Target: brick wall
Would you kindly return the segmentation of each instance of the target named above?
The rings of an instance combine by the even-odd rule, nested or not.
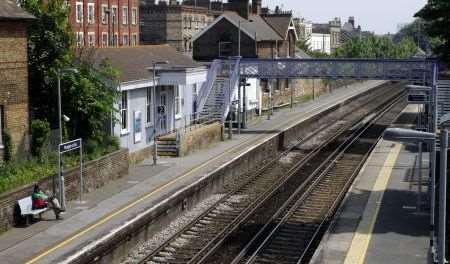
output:
[[[222,141],[223,135],[224,130],[222,124],[217,122],[212,124],[206,125],[195,129],[186,133],[181,136],[180,149],[180,156],[185,156],[193,152],[209,146],[213,143]]]
[[[26,24],[21,22],[8,22],[2,21],[0,24],[0,105],[3,110],[2,119],[2,125],[4,129],[8,129],[11,133],[14,146],[14,152],[19,159],[24,156],[28,149],[28,141],[27,137],[29,129],[28,96],[28,80],[27,57],[27,37]]]
[[[119,46],[124,46],[124,35],[128,35],[128,46],[131,46],[133,35],[136,35],[137,45],[139,45],[139,0],[70,0],[71,9],[70,20],[71,25],[74,32],[83,32],[84,42],[86,48],[89,44],[88,33],[91,32],[95,34],[95,47],[102,47],[102,34],[105,33],[109,35],[113,32],[118,33],[118,41]],[[109,21],[109,15],[105,22],[102,21],[102,5],[104,5],[110,10],[113,6],[117,8],[117,17],[116,22],[113,26],[112,19]],[[78,22],[76,18],[76,3],[83,3],[83,22]],[[94,19],[93,23],[89,23],[88,18],[88,4],[94,4]],[[123,13],[123,7],[128,7],[128,22],[124,26]],[[133,24],[132,17],[133,8],[136,8],[136,24]]]
[[[128,160],[128,149],[122,149],[97,160],[91,161],[84,164],[83,179],[84,177],[84,192],[92,192],[110,182],[121,177],[127,173],[129,165]],[[4,232],[14,225],[14,219],[13,214],[15,205],[18,200],[31,195],[33,183],[19,188],[13,191],[6,193],[0,195],[0,232]],[[65,183],[68,200],[72,200],[77,198],[79,194],[79,168],[75,168],[65,172]],[[44,191],[48,192],[52,190],[52,181],[53,177],[49,177],[40,181],[39,184]]]

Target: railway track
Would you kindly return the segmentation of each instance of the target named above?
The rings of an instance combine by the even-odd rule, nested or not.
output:
[[[314,247],[320,240],[323,229],[332,217],[351,184],[384,130],[397,116],[403,107],[394,102],[383,111],[372,121],[361,128],[355,136],[341,145],[331,159],[321,165],[324,169],[318,169],[309,179],[310,185],[305,192],[301,186],[247,245],[231,263],[235,264],[240,263],[269,263],[292,264],[307,263],[314,252]]]
[[[254,214],[256,210],[266,203],[272,203],[271,198],[275,197],[286,185],[295,184],[299,185],[306,180],[308,176],[315,172],[318,164],[326,162],[340,143],[340,138],[344,138],[355,132],[349,128],[353,126],[356,113],[312,133],[307,137],[290,146],[287,151],[276,153],[277,158],[267,163],[255,173],[245,175],[246,179],[234,190],[230,192],[199,217],[155,250],[151,252],[138,263],[198,263],[204,261],[222,245],[224,241]],[[273,208],[279,209],[285,199],[280,199]],[[298,174],[293,182],[292,174]],[[285,195],[290,195],[293,193],[288,191]],[[295,173],[299,171],[303,173]]]

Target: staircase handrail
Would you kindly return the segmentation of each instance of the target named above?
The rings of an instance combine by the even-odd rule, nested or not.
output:
[[[240,58],[237,58],[234,66],[233,71],[229,80],[228,87],[228,89],[225,89],[225,95],[224,100],[225,106],[222,113],[222,122],[225,122],[227,116],[230,110],[234,93],[235,93],[237,87],[238,87],[237,83],[240,75]],[[230,69],[231,71],[231,66]]]
[[[214,60],[209,70],[208,71],[207,77],[207,81],[203,83],[198,95],[198,113],[202,112],[203,108],[205,107],[206,103],[211,91],[214,86],[218,73],[219,68],[221,65],[221,61],[219,60]]]

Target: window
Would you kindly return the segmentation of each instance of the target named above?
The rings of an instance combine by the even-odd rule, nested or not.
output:
[[[83,3],[81,2],[76,2],[76,22],[78,23],[82,23],[83,21]]]
[[[198,95],[198,85],[197,84],[193,84],[192,86],[193,90],[193,95],[196,96]]]
[[[197,16],[194,17],[195,29],[198,30],[199,26],[199,20]]]
[[[118,46],[118,33],[114,33],[113,42],[113,46],[116,47]]]
[[[84,33],[82,32],[76,32],[76,43],[77,47],[83,47],[84,45]]]
[[[108,47],[108,34],[107,32],[103,32],[102,35],[102,47]]]
[[[124,34],[123,37],[123,44],[124,46],[128,46],[129,44],[129,38],[128,34]]]
[[[88,35],[88,43],[89,47],[95,47],[95,32],[89,32]]]
[[[94,10],[94,3],[88,3],[88,23],[90,24],[94,24],[95,17]]]
[[[188,28],[188,17],[186,16],[182,19],[184,20],[184,24],[183,28],[186,29]]]
[[[189,29],[192,29],[192,17],[189,17]]]
[[[2,136],[3,137],[2,133],[3,129],[3,106],[0,106],[0,147],[3,147],[3,140]]]
[[[127,25],[128,23],[128,7],[123,7],[122,17],[122,21],[123,25]]]
[[[182,101],[180,93],[180,88],[179,86],[175,86],[174,91],[175,89],[175,114],[176,116],[180,116],[181,114],[182,105]]]
[[[112,9],[112,15],[111,13],[112,17],[112,21],[113,25],[116,24],[117,24],[117,6],[113,6]]]
[[[153,117],[152,112],[153,114],[153,108],[152,93],[153,87],[147,87],[146,105],[146,121],[148,124],[153,122]]]
[[[219,42],[219,57],[227,57],[232,56],[232,42]]]
[[[137,44],[137,34],[133,34],[132,37],[132,46],[136,46]]]
[[[110,13],[106,12],[109,10],[108,9],[107,5],[103,4],[102,7],[101,17],[102,21],[103,24],[107,24],[109,19],[108,14]]]
[[[121,102],[120,110],[121,116],[121,126],[122,132],[124,132],[128,130],[128,96],[127,91],[122,91]]]
[[[135,25],[137,24],[137,8],[133,8],[132,11],[132,24]]]

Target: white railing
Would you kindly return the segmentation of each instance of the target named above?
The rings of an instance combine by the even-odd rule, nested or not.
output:
[[[221,65],[221,61],[219,60],[214,60],[209,70],[208,71],[207,80],[202,86],[197,98],[198,98],[198,112],[202,112],[202,111],[205,106],[209,96],[214,86],[218,73],[218,71]]]
[[[240,74],[240,58],[237,58],[234,62],[234,66],[232,72],[231,71],[232,61],[229,61],[230,65],[230,76],[228,81],[228,85],[227,89],[225,89],[224,103],[224,107],[221,117],[222,115],[222,122],[225,122],[227,116],[230,110],[232,104],[233,96],[236,91],[238,84]]]

